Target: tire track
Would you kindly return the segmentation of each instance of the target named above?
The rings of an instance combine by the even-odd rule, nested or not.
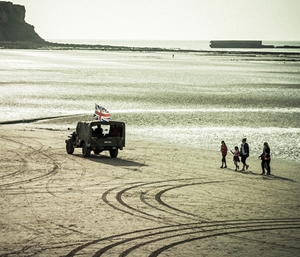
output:
[[[173,181],[174,180],[168,180],[164,181],[156,182],[144,183],[136,182],[131,184],[138,184],[117,192],[115,197],[117,201],[122,207],[126,207],[126,209],[118,207],[110,201],[108,199],[108,195],[115,190],[119,190],[124,186],[118,186],[110,189],[103,193],[102,198],[103,201],[114,209],[130,215],[153,221],[157,221],[157,216],[152,215],[148,213],[141,211],[125,203],[122,199],[122,195],[129,190],[131,190],[140,187],[156,184]],[[139,214],[143,214],[141,215],[137,215]],[[137,211],[138,214],[136,214]]]
[[[83,250],[87,251],[89,247],[95,251],[99,244],[99,250],[95,252],[92,256],[97,257],[104,255],[106,253],[110,256],[112,254],[108,252],[112,250],[114,251],[114,256],[120,256],[124,257],[137,250],[143,251],[141,247],[156,243],[163,244],[165,239],[168,243],[152,252],[149,256],[154,257],[171,248],[179,245],[198,240],[219,236],[234,235],[242,233],[249,233],[261,231],[265,231],[289,229],[300,229],[300,219],[259,219],[255,220],[251,220],[236,220],[228,221],[202,222],[161,227],[130,232],[104,238],[98,239],[76,248],[66,255],[66,257],[70,257],[80,253]],[[135,253],[135,257],[137,255],[142,256],[142,253]],[[174,240],[174,242],[170,244],[169,240]],[[155,244],[150,248],[156,248]],[[123,248],[127,248],[125,252]],[[116,252],[120,252],[117,255]]]
[[[31,212],[33,215],[38,224],[42,227],[53,237],[60,241],[60,243],[64,243],[63,242],[58,236],[54,235],[51,230],[47,224],[47,222],[43,221],[38,214],[35,209],[33,205],[28,196],[27,189],[25,184],[24,182],[23,188],[25,197]]]
[[[167,204],[161,200],[162,195],[168,191],[175,189],[181,188],[182,187],[198,185],[208,184],[217,183],[222,183],[226,181],[211,181],[209,182],[203,182],[187,184],[177,186],[169,188],[166,189],[161,191],[155,195],[155,198],[157,202],[161,204],[161,205],[177,212],[180,213],[194,217],[201,218],[203,219],[204,217],[187,212],[171,206]],[[207,218],[204,219],[207,220]]]
[[[32,178],[26,179],[22,176],[22,180],[13,182],[5,183],[0,184],[0,188],[3,187],[8,187],[22,184],[35,182],[51,176],[56,173],[58,169],[58,165],[47,155],[43,152],[42,153],[42,149],[44,145],[40,142],[31,138],[21,138],[24,139],[29,139],[31,143],[32,142],[34,141],[38,146],[38,147],[39,148],[35,149],[31,146],[27,146],[25,143],[8,138],[3,138],[7,141],[15,143],[19,145],[20,147],[16,150],[8,151],[9,153],[13,152],[14,154],[18,155],[21,160],[21,166],[19,170],[15,172],[8,175],[8,177],[16,176],[18,174],[23,174],[25,171],[30,169],[29,160],[32,160],[34,163],[38,157],[38,156],[42,155],[47,158],[51,160],[54,166],[50,171],[45,174],[38,176]],[[23,148],[24,146],[27,150],[23,156],[17,151]],[[32,151],[28,151],[29,148]]]
[[[18,180],[16,181],[8,182],[0,184],[0,189],[4,192],[7,202],[12,203],[7,196],[7,191],[12,189],[16,186],[21,185],[23,186],[16,189],[16,190],[25,197],[26,204],[39,227],[44,229],[50,235],[61,243],[65,243],[61,239],[52,232],[49,224],[42,219],[35,208],[30,198],[30,194],[35,192],[36,186],[29,186],[36,182],[41,181],[50,177],[54,177],[58,173],[60,166],[58,162],[43,150],[44,145],[39,141],[32,138],[24,137],[19,136],[19,140],[7,138],[4,138],[9,145],[13,143],[19,146],[17,149],[10,149],[6,148],[6,155],[10,155],[14,154],[18,156],[18,161],[21,163],[18,171],[9,174],[5,177],[11,180]],[[47,192],[53,195],[49,188],[49,180],[45,187]],[[46,173],[41,175],[40,176],[41,170]],[[19,178],[15,176],[20,175]]]
[[[29,153],[25,154],[24,157],[27,160],[31,160],[35,165],[37,158],[41,163],[37,166],[42,166],[51,167],[45,174],[28,179],[25,178],[26,171],[30,170],[30,164],[22,174],[23,179],[18,184],[22,182],[24,194],[26,198],[26,201],[34,218],[39,226],[43,228],[46,232],[61,243],[65,243],[60,236],[55,235],[52,231],[49,224],[41,218],[30,199],[30,194],[28,190],[31,190],[31,188],[27,188],[29,184],[43,180],[50,177],[48,181],[45,186],[47,193],[54,195],[49,188],[49,181],[57,174],[60,169],[60,164],[53,158],[43,150],[44,144],[37,140],[30,138],[26,138],[33,142],[39,146],[36,150],[31,146],[26,146],[23,142],[22,144],[29,149],[33,149],[33,151],[29,151]],[[40,170],[35,167],[33,167],[33,171],[37,171]],[[17,183],[14,183],[15,186]]]
[[[228,235],[243,233],[247,233],[263,231],[279,230],[286,229],[300,229],[300,225],[298,222],[298,224],[294,226],[286,225],[281,227],[279,226],[263,227],[261,226],[256,228],[255,226],[254,226],[249,229],[246,225],[245,227],[241,227],[240,230],[224,231],[213,233],[210,235],[202,236],[184,240],[167,245],[153,252],[148,256],[151,257],[156,257],[162,253],[163,252],[171,248],[176,246],[194,241],[199,241],[197,240],[205,239],[211,237],[223,236]],[[146,244],[142,244],[140,245],[130,249],[119,255],[123,257],[124,257],[128,255],[131,251],[138,248],[143,245],[147,245]],[[286,248],[285,244],[281,246],[282,245],[275,244],[278,246]],[[295,248],[300,250],[300,246],[299,248]]]
[[[87,171],[85,166],[83,162],[82,161],[82,157],[78,158],[80,156],[71,155],[67,155],[69,161],[69,159],[77,163],[80,167],[81,168],[76,171],[81,171],[81,173],[79,177],[76,181],[76,187],[78,190],[79,191],[84,192],[81,187],[80,185],[82,181],[82,180],[85,176]],[[116,178],[111,178],[110,180],[104,181],[100,183],[94,184],[89,184],[89,186],[99,186],[102,184],[108,183],[116,180],[114,179]],[[126,177],[127,174],[122,175],[124,176],[118,176],[118,179],[121,179],[122,177]],[[101,164],[105,164],[107,163],[102,163],[101,161]]]
[[[178,222],[174,221],[174,216],[187,218],[199,221],[199,219],[207,220],[207,218],[202,217],[198,215],[187,212],[171,206],[165,203],[161,199],[162,195],[166,192],[175,189],[187,186],[191,186],[205,184],[218,183],[222,183],[226,181],[213,181],[203,182],[203,178],[186,178],[184,179],[180,179],[159,181],[147,183],[134,183],[135,185],[122,189],[122,185],[108,190],[102,195],[102,200],[107,204],[116,210],[121,211],[127,214],[149,220],[154,221],[158,221],[163,222],[169,224],[178,224]],[[134,200],[138,199],[143,205],[151,208],[146,211],[137,208],[130,204],[126,203],[123,199],[131,191],[136,192],[133,190],[139,190],[139,197],[132,199]],[[152,191],[162,187],[167,187],[167,189],[162,190],[152,197],[161,207],[154,206],[154,204],[150,204],[146,199],[146,192],[150,192],[150,190],[144,190],[150,186]],[[116,189],[115,198],[117,201],[118,205],[122,205],[119,207],[108,199],[108,195],[115,191]],[[180,183],[188,181],[198,180],[201,179],[201,182],[187,183],[174,186],[167,183]],[[154,210],[169,215],[167,216],[158,216],[157,213],[153,214],[149,213],[149,212]],[[133,204],[135,206],[138,204]]]
[[[3,137],[0,138],[10,143],[12,142],[18,145],[18,148],[16,149],[11,150],[4,146],[1,150],[3,151],[4,159],[3,156],[1,162],[4,162],[6,154],[9,153],[10,155],[8,159],[8,157],[6,158],[10,164],[11,166],[12,164],[11,165],[12,160],[14,163],[15,161],[19,164],[15,165],[18,170],[14,172],[0,176],[1,181],[5,180],[3,179],[14,177],[19,174],[22,173],[27,165],[27,160],[21,156],[20,151],[21,153],[22,146],[24,146],[24,144],[16,141],[9,138]],[[17,157],[16,158],[12,158],[11,154],[13,154]],[[2,163],[2,169],[6,171],[5,166],[4,168]],[[0,188],[2,185],[4,184],[0,184]]]
[[[106,191],[102,194],[102,199],[105,203],[111,207],[116,210],[118,210],[124,213],[131,214],[129,215],[134,215],[134,214],[130,212],[125,210],[118,207],[113,204],[107,199],[109,194],[114,190],[118,189],[122,186],[118,186],[113,188],[112,188]],[[134,184],[136,183],[131,183]],[[138,181],[137,183],[139,183]]]

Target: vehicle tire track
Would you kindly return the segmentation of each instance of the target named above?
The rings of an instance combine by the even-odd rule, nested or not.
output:
[[[14,154],[16,157],[14,158],[13,156],[9,156],[9,158],[5,158],[5,155],[3,159],[3,154],[2,157],[2,161],[1,159],[3,172],[5,169],[5,171],[8,170],[4,164],[6,159],[7,159],[7,163],[8,161],[10,165],[13,166],[12,161],[15,162],[15,161],[21,164],[14,165],[18,170],[14,172],[10,173],[0,176],[0,180],[2,180],[6,178],[12,177],[16,175],[21,172],[24,167],[24,165],[26,162],[24,164],[24,159],[21,159],[21,163],[19,159],[22,156],[19,153],[22,147],[22,144],[16,142],[3,136],[2,135],[1,140],[4,140],[8,142],[13,142],[17,144],[18,146],[18,148],[13,150],[14,151],[9,150],[7,146],[5,144],[2,148],[1,151],[6,152],[4,153],[10,152],[10,154]],[[17,158],[18,156],[19,158]],[[17,167],[18,166],[20,167]]]
[[[18,171],[9,174],[5,177],[11,180],[18,180],[16,181],[8,182],[0,184],[0,188],[5,195],[8,190],[12,190],[15,186],[22,185],[22,186],[15,189],[17,194],[22,194],[25,198],[26,204],[39,227],[43,228],[49,234],[63,244],[63,241],[51,231],[49,224],[41,218],[34,206],[30,198],[31,193],[37,188],[33,184],[36,182],[45,180],[46,178],[53,177],[58,173],[60,166],[58,162],[43,150],[44,144],[30,137],[20,137],[19,135],[18,140],[15,139],[5,138],[5,141],[9,144],[13,143],[19,146],[17,149],[10,149],[6,148],[6,153],[11,156],[13,154],[17,155],[20,166]],[[45,187],[47,192],[53,195],[49,188],[49,180]],[[12,203],[8,197],[6,197],[6,202]],[[40,175],[42,168],[45,174]],[[16,177],[19,173],[21,177]],[[28,186],[32,184],[32,187]]]
[[[184,179],[180,179],[159,181],[146,183],[135,183],[129,187],[122,190],[123,186],[119,186],[108,190],[102,195],[102,200],[107,204],[115,209],[134,216],[153,221],[158,221],[163,222],[169,224],[178,224],[178,222],[174,221],[174,216],[182,217],[197,220],[202,219],[207,221],[207,218],[202,217],[198,215],[187,212],[171,206],[165,203],[161,199],[162,195],[166,192],[175,189],[187,186],[191,186],[204,184],[217,183],[222,183],[226,181],[211,181],[205,182],[201,177],[202,182],[188,183],[182,184],[174,186],[173,183],[180,183],[188,181],[199,180],[199,178],[186,178]],[[124,195],[134,190],[139,191],[139,197],[134,198],[133,200],[137,199],[146,206],[152,209],[145,211],[132,206],[131,204],[126,203],[123,199]],[[164,208],[154,206],[153,204],[149,204],[145,199],[146,195],[144,189],[150,187],[154,190],[163,187],[167,187],[167,189],[162,190],[154,196],[152,198],[160,205]],[[108,195],[114,191],[118,191],[115,194],[115,198],[122,208],[108,200]],[[168,214],[168,216],[158,216],[156,212],[156,214],[150,214],[150,210],[157,210],[163,213]],[[151,190],[146,190],[147,193]],[[168,183],[172,183],[171,185]]]
[[[76,248],[66,255],[66,257],[70,257],[80,253],[80,251],[85,250],[90,247],[95,251],[99,244],[99,250],[95,252],[92,256],[97,257],[104,255],[106,253],[110,256],[112,255],[108,252],[114,249],[114,256],[127,256],[134,251],[138,250],[144,246],[160,242],[160,245],[166,239],[168,243],[152,252],[149,256],[154,257],[171,248],[180,245],[190,242],[218,236],[234,235],[242,233],[249,233],[261,231],[265,231],[289,229],[300,229],[300,219],[252,219],[250,220],[237,220],[225,221],[203,222],[175,225],[135,231],[121,234],[92,241]],[[173,243],[169,243],[170,239],[175,241]],[[117,255],[116,252],[120,252]]]
[[[29,164],[29,160],[35,161],[36,160],[38,156],[42,155],[49,159],[49,156],[42,152],[42,149],[44,145],[40,142],[31,138],[24,138],[30,140],[30,142],[35,142],[38,146],[37,150],[36,148],[35,150],[32,146],[27,146],[25,143],[11,139],[8,138],[7,141],[13,142],[20,145],[19,150],[25,147],[28,151],[21,151],[26,153],[23,155],[19,152],[16,150],[11,151],[20,157],[21,161],[21,166],[19,170],[20,171],[14,172],[15,173],[9,175],[9,177],[14,176],[20,173],[20,174],[24,172],[25,170],[29,170],[30,168]],[[48,177],[54,175],[58,168],[57,163],[53,162],[54,167],[48,172],[45,174],[31,178],[28,179],[24,179],[24,176],[21,181],[17,181],[6,183],[1,184],[0,187],[6,186],[4,187],[19,185],[19,184],[30,183],[38,181]],[[30,150],[29,152],[28,150],[29,148]]]
[[[193,238],[184,240],[167,245],[153,252],[148,256],[151,257],[156,257],[162,253],[163,252],[171,248],[176,246],[194,241],[199,241],[197,240],[205,239],[211,237],[223,236],[228,235],[243,233],[257,232],[262,231],[280,230],[285,229],[300,229],[300,224],[299,224],[295,226],[291,226],[273,227],[269,227],[263,228],[261,227],[257,228],[253,228],[247,229],[247,227],[243,227],[241,230],[233,231],[229,231],[214,233],[210,235],[198,237]],[[128,255],[131,251],[131,248],[130,250],[128,249],[125,253],[120,254],[120,257],[124,257]],[[275,244],[278,246],[286,248],[286,246],[285,245],[281,245]],[[139,247],[134,247],[135,250]],[[294,248],[300,250],[300,246],[299,248]]]
[[[110,189],[103,193],[102,198],[103,201],[110,206],[116,210],[118,210],[124,213],[134,216],[136,216],[153,221],[157,221],[157,216],[155,216],[139,210],[126,204],[122,199],[122,195],[129,190],[135,189],[135,188],[144,186],[148,186],[153,184],[157,184],[166,182],[175,181],[173,180],[165,180],[167,181],[154,182],[144,183],[138,182],[127,184],[126,186],[134,184],[134,186],[131,186],[122,190],[119,190],[124,187],[122,186],[118,186]],[[117,190],[117,192],[115,196],[115,198],[119,204],[121,204],[122,207],[126,207],[126,209],[118,207],[110,201],[108,200],[108,196],[112,191]],[[144,214],[142,215],[137,215],[136,212],[139,214]]]

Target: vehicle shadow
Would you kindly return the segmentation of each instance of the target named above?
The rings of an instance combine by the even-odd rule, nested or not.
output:
[[[132,167],[134,167],[149,166],[144,163],[124,159],[120,158],[111,158],[110,156],[102,155],[93,155],[93,154],[89,157],[87,158],[82,156],[82,154],[73,154],[73,155],[83,159],[88,160],[99,163],[104,164],[115,166]]]

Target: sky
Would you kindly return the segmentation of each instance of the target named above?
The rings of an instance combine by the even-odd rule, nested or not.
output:
[[[278,40],[295,41],[300,40],[300,0],[7,0],[17,4],[25,5],[26,11],[25,21],[35,27],[35,31],[43,38],[47,40],[56,39],[107,39],[140,40],[215,40],[219,39],[252,40]]]

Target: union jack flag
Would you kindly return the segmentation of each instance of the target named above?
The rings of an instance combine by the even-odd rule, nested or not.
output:
[[[110,115],[109,111],[102,107],[96,104],[95,105],[95,114],[93,115],[93,119],[96,120],[108,122],[110,121]]]

